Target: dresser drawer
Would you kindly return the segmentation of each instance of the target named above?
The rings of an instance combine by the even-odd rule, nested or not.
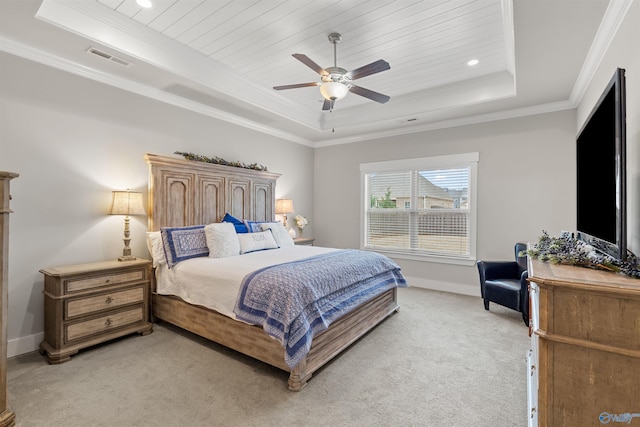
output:
[[[72,299],[66,301],[65,320],[72,319],[75,317],[132,304],[144,302],[144,286],[137,286],[136,288],[103,294],[86,298]]]
[[[128,310],[110,314],[82,322],[65,325],[65,332],[66,342],[68,342],[109,331],[145,320],[144,310],[144,306],[138,306]]]
[[[103,274],[90,277],[84,277],[76,279],[69,279],[64,282],[65,293],[70,293],[88,290],[106,286],[129,282],[145,280],[145,269],[140,269],[138,270],[134,270],[122,272],[115,272],[108,274]]]

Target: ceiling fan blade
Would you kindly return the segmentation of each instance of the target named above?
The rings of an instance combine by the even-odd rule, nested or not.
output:
[[[333,109],[333,101],[325,99],[323,103],[322,110],[324,111],[328,111]]]
[[[379,60],[374,62],[356,69],[348,72],[347,75],[351,80],[355,80],[366,76],[384,71],[390,69],[389,63],[384,60]]]
[[[382,103],[386,103],[390,98],[389,96],[367,89],[354,85],[352,85],[349,90],[351,92],[356,94],[370,99],[377,102]]]
[[[318,82],[313,82],[311,83],[307,83],[295,84],[278,86],[274,86],[273,89],[276,90],[282,90],[298,88],[315,86],[319,86],[321,84]]]
[[[321,67],[308,57],[306,55],[302,54],[293,54],[292,56],[300,61],[319,74],[323,76],[329,74],[326,70]]]

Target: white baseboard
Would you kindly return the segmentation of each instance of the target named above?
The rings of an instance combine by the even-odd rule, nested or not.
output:
[[[43,341],[44,337],[44,332],[28,336],[10,340],[7,343],[7,357],[9,358],[34,351],[38,350],[39,344]]]
[[[410,286],[415,287],[435,290],[460,294],[477,297],[481,297],[480,292],[479,285],[472,285],[450,282],[446,282],[427,279],[407,276],[406,279]]]

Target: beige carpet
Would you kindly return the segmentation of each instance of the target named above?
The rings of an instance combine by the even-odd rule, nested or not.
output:
[[[491,304],[491,311],[485,311],[479,298],[413,288],[400,289],[401,310],[356,343],[313,377],[306,388],[297,394],[286,389],[287,374],[166,324],[155,325],[153,333],[145,337],[134,335],[83,351],[63,365],[48,365],[44,357],[35,352],[8,361],[9,403],[16,415],[17,426],[261,426],[526,426],[526,354],[529,340],[527,330],[519,313]]]

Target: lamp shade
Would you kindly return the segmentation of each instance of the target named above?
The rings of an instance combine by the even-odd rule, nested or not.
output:
[[[278,214],[285,214],[295,212],[292,201],[291,199],[277,199],[276,202],[275,213]]]
[[[323,82],[320,88],[321,93],[325,99],[330,100],[339,100],[344,98],[349,92],[349,88],[343,83],[330,81],[330,82]]]
[[[113,191],[113,199],[110,214],[115,215],[146,215],[143,202],[143,196],[141,192],[119,191]]]

